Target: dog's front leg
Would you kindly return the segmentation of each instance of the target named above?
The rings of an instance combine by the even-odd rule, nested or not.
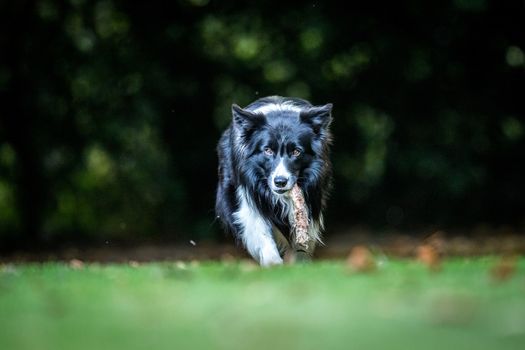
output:
[[[238,212],[234,212],[235,222],[240,229],[240,236],[244,245],[251,256],[263,266],[268,266],[282,264],[283,260],[280,255],[275,241],[272,235],[272,231],[270,223],[266,221],[257,209],[252,206],[250,200],[249,202],[241,191],[238,199],[240,203]]]
[[[267,229],[261,230],[257,227],[247,227],[243,233],[243,241],[248,251],[252,257],[258,261],[261,266],[268,266],[282,264],[283,260],[280,255],[276,244],[271,235],[271,232]]]

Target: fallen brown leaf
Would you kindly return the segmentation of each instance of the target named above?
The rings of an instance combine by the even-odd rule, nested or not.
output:
[[[446,232],[444,231],[439,230],[434,232],[425,238],[424,243],[424,244],[429,245],[434,248],[434,249],[440,256],[445,253],[446,247]]]
[[[417,261],[418,261],[432,270],[435,271],[439,270],[441,267],[441,261],[440,256],[436,248],[429,244],[420,245],[417,249]]]
[[[139,262],[134,260],[130,260],[129,262],[129,266],[134,267],[132,268],[136,268],[140,266],[140,263]]]
[[[73,269],[79,270],[77,269],[83,269],[84,265],[84,262],[78,259],[71,259],[69,262],[69,266]]]
[[[505,281],[509,279],[515,274],[516,270],[517,259],[516,256],[503,256],[497,263],[490,271],[490,274],[493,280],[500,282]]]
[[[228,253],[222,253],[220,257],[221,262],[226,263],[231,263],[236,262],[236,259],[232,254]]]
[[[352,248],[352,249],[348,257],[346,262],[348,268],[355,272],[370,272],[376,269],[376,263],[373,255],[367,247],[363,246],[356,246]]]

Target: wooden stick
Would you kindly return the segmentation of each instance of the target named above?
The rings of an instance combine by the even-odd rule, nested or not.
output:
[[[308,233],[309,220],[307,207],[306,206],[303,192],[297,184],[295,184],[291,191],[291,195],[293,206],[293,221],[292,226],[293,234],[295,241],[296,245],[306,251],[308,250],[308,243],[310,239]]]

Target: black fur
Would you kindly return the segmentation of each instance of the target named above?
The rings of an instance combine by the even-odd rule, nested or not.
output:
[[[271,172],[276,166],[276,162],[282,158],[287,168],[304,193],[311,220],[318,221],[324,208],[331,185],[332,170],[329,156],[331,112],[332,105],[314,106],[306,100],[274,96],[259,99],[243,109],[236,105],[232,106],[233,121],[222,135],[217,147],[219,162],[219,177],[216,201],[216,212],[226,229],[239,239],[242,233],[234,219],[233,215],[239,208],[236,191],[239,186],[243,186],[262,216],[278,228],[283,234],[290,236],[290,224],[287,215],[283,214],[282,202],[275,200],[276,194],[269,188],[268,181]],[[254,111],[269,105],[275,106],[266,114]],[[265,147],[269,147],[276,152],[272,157],[265,153]],[[293,152],[297,147],[301,152],[299,156],[293,156]]]

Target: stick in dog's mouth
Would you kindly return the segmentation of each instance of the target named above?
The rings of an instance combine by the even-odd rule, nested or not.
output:
[[[293,188],[289,191],[292,199],[293,207],[293,221],[292,226],[294,234],[295,243],[298,249],[304,249],[306,252],[308,249],[308,243],[309,239],[308,232],[309,220],[307,206],[306,208],[303,192],[299,186],[296,183]]]

